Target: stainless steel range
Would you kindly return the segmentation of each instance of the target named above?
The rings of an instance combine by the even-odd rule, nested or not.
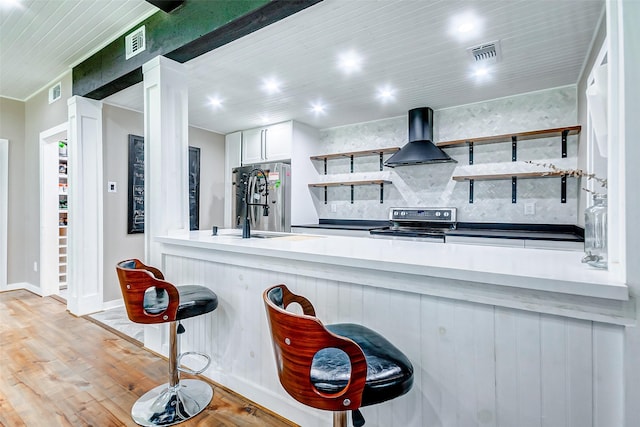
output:
[[[444,243],[445,239],[445,232],[456,228],[457,209],[448,207],[403,208],[391,208],[389,215],[390,224],[388,227],[378,228],[370,230],[371,237],[380,238],[412,240],[425,240]]]

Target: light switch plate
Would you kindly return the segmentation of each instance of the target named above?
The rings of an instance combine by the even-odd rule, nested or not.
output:
[[[113,193],[117,192],[117,183],[115,182],[110,182],[112,181],[108,182],[108,192],[113,192]]]

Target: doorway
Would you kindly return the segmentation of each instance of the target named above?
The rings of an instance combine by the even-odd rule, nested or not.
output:
[[[61,283],[66,287],[66,281],[63,277],[66,273],[66,258],[67,236],[66,209],[66,161],[61,159],[61,141],[66,141],[68,131],[66,122],[62,124],[40,133],[40,285],[43,295],[60,295]],[[64,164],[64,171],[61,169]]]
[[[7,263],[8,227],[8,139],[0,139],[0,290],[5,290],[7,287],[8,267]]]

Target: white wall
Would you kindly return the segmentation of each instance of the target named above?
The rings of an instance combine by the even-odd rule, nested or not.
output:
[[[197,147],[201,149],[200,180],[200,207],[199,230],[211,229],[213,225],[222,227],[224,220],[224,168],[225,146],[224,135],[197,128],[189,127],[189,146]]]
[[[124,259],[131,258],[144,259],[144,234],[127,234],[128,172],[128,134],[143,136],[143,117],[141,113],[105,104],[103,110],[103,153],[104,159],[103,178],[105,185],[110,181],[117,183],[117,192],[113,193],[104,191],[104,302],[119,300],[121,295],[114,264]],[[223,220],[224,174],[224,136],[219,134],[196,128],[189,127],[189,145],[201,148],[200,229],[208,229],[213,225],[221,225]]]
[[[26,243],[24,237],[24,230],[27,225],[24,213],[25,205],[24,201],[25,179],[25,103],[0,97],[0,137],[9,140],[7,172],[8,170],[7,228],[6,235],[8,242],[7,265],[7,284],[14,284],[26,281],[26,268],[25,253]],[[37,187],[31,191],[38,191]],[[33,161],[37,162],[37,156]]]

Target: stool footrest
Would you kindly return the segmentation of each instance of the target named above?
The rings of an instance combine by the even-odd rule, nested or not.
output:
[[[202,373],[207,370],[211,363],[211,359],[209,355],[202,353],[190,351],[182,353],[178,356],[177,362],[178,366],[178,371],[189,374],[194,375],[198,375]],[[184,356],[196,356],[204,358],[206,360],[206,364],[201,369],[197,370],[192,370],[188,368],[184,368],[180,367],[181,361]]]

